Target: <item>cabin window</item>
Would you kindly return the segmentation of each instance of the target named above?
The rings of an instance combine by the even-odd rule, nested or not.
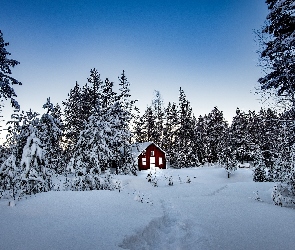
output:
[[[146,165],[146,158],[142,158],[142,165]]]
[[[143,157],[144,155],[145,157],[146,151],[145,149],[142,153]]]
[[[159,165],[162,165],[163,164],[163,160],[162,157],[159,157]]]
[[[151,151],[151,157],[155,156],[154,155],[154,151]]]

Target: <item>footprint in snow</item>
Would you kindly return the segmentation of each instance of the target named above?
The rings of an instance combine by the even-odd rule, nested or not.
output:
[[[210,242],[208,238],[200,226],[198,226],[190,220],[181,220],[179,213],[175,212],[172,206],[162,205],[163,209],[164,215],[158,218],[153,219],[149,224],[142,229],[137,231],[135,234],[125,237],[123,241],[119,246],[124,249],[136,250],[140,249],[145,250],[158,250],[177,249],[181,250],[192,249],[210,249]]]

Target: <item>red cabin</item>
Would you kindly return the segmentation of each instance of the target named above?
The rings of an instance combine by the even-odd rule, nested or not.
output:
[[[136,143],[132,145],[132,151],[134,159],[137,160],[138,164],[138,169],[141,170],[145,170],[149,169],[153,170],[156,167],[163,169],[166,169],[166,156],[164,151],[158,146],[155,143],[151,142],[146,142],[142,143]]]

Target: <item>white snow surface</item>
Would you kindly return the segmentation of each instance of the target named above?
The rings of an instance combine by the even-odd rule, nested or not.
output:
[[[295,210],[289,207],[281,207],[273,205],[271,198],[271,194],[274,183],[256,183],[252,181],[252,169],[238,169],[228,180],[226,171],[218,167],[199,167],[201,168],[156,170],[159,187],[155,187],[145,179],[149,171],[141,171],[138,176],[119,176],[122,182],[122,191],[87,191],[83,192],[65,191],[53,191],[39,194],[16,202],[15,206],[8,206],[9,200],[0,200],[0,249],[26,250],[31,249],[101,249],[105,250],[128,249],[144,250],[185,249],[294,249],[295,243]],[[173,186],[168,186],[167,178],[173,176]],[[192,182],[187,183],[188,177]]]

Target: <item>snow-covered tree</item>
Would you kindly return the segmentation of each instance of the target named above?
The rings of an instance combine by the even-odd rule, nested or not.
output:
[[[231,128],[228,128],[223,139],[224,141],[224,147],[220,150],[219,155],[219,163],[224,167],[227,172],[228,176],[229,179],[230,177],[230,176],[237,168],[238,162],[236,156],[237,158],[237,154],[236,150],[235,145],[233,142],[233,132]]]
[[[63,134],[63,129],[64,127],[61,118],[61,113],[60,108],[58,104],[55,106],[50,102],[50,98],[48,98],[46,103],[43,106],[44,109],[47,109],[47,112],[43,114],[40,120],[39,132],[41,135],[42,144],[45,151],[45,163],[48,168],[53,169],[58,173],[62,173],[64,169],[62,157],[62,151],[61,142]]]
[[[267,169],[271,169],[274,165],[275,156],[276,156],[278,142],[280,130],[280,125],[278,116],[276,112],[276,111],[273,110],[269,108],[266,110],[262,110],[260,111],[260,115],[261,125],[259,133],[259,146],[262,152],[262,154],[265,166]]]
[[[163,136],[164,116],[164,104],[163,100],[159,91],[155,90],[154,93],[154,97],[152,101],[153,117],[154,115],[155,128],[153,134],[153,142],[154,142],[161,147],[162,147]]]
[[[45,144],[47,138],[39,118],[38,119],[39,114],[31,111],[25,112],[16,112],[12,115],[13,120],[9,122],[8,135],[6,145],[9,149],[10,153],[6,161],[11,163],[10,172],[10,176],[14,176],[14,183],[20,183],[19,189],[21,194],[31,194],[50,190],[51,186],[51,179],[53,171],[46,163],[46,158],[47,154]],[[2,165],[2,170],[7,169],[7,165]]]
[[[89,120],[85,126],[85,129],[81,131],[78,142],[75,147],[73,157],[68,165],[68,169],[75,174],[75,178],[73,186],[75,190],[88,190],[101,189],[100,181],[100,177],[101,172],[111,167],[108,165],[111,161],[113,154],[110,147],[110,141],[112,138],[112,131],[110,121],[105,118],[108,118],[104,115],[97,114],[90,116]]]
[[[165,110],[165,117],[163,131],[163,136],[162,147],[165,151],[170,162],[170,157],[172,154],[174,142],[177,135],[177,130],[179,125],[177,104],[169,102],[168,105]]]
[[[236,153],[236,159],[240,162],[242,162],[250,160],[250,158],[252,147],[252,139],[248,129],[249,127],[249,115],[237,108],[236,113],[236,114],[233,118],[233,120],[231,126],[231,142],[234,149]]]
[[[292,171],[293,171],[293,159],[292,154],[294,143],[294,132],[295,88],[295,5],[293,0],[266,0],[266,2],[269,12],[266,18],[266,23],[259,34],[261,44],[260,59],[260,63],[265,72],[264,76],[257,81],[261,84],[262,91],[273,90],[282,102],[289,108],[278,120],[280,132],[275,145],[276,149],[274,156],[275,160],[269,172],[269,176],[272,180],[279,181],[288,185],[288,189],[292,189],[294,182]],[[277,188],[275,192],[280,196],[283,192],[283,188]],[[288,112],[291,116],[285,116]],[[278,185],[282,186],[283,184]]]
[[[84,128],[84,124],[85,120],[83,115],[83,111],[81,101],[82,98],[81,89],[77,82],[76,81],[75,88],[71,89],[67,100],[63,102],[64,108],[64,115],[65,131],[65,135],[67,139],[67,144],[69,148],[69,152],[73,146],[78,141],[78,137],[80,133],[80,131]]]
[[[137,100],[132,100],[130,92],[130,84],[125,74],[124,69],[120,77],[118,77],[119,81],[119,87],[120,85],[119,91],[118,100],[113,107],[115,111],[112,113],[116,114],[115,119],[112,120],[114,124],[113,126],[115,129],[115,138],[117,142],[116,145],[119,145],[120,150],[116,154],[117,158],[121,164],[117,164],[121,172],[126,174],[129,173],[136,174],[136,169],[133,158],[131,148],[132,134],[130,129],[130,125],[134,118],[134,113],[137,109],[136,110],[135,104]]]
[[[269,12],[266,18],[266,23],[261,32],[259,33],[261,41],[261,52],[259,53],[261,65],[265,71],[265,75],[258,80],[261,85],[262,90],[274,89],[278,96],[282,97],[282,99],[291,103],[291,106],[295,107],[295,51],[295,6],[293,0],[267,0],[266,2]]]
[[[74,173],[76,177],[73,186],[75,190],[84,190],[101,189],[106,187],[106,183],[102,184],[101,174],[113,167],[117,167],[117,172],[137,174],[134,164],[131,152],[131,133],[129,127],[132,117],[132,112],[135,101],[130,100],[129,88],[129,84],[123,70],[123,74],[119,78],[119,94],[113,93],[113,83],[106,79],[103,85],[101,84],[96,88],[97,94],[96,103],[91,111],[92,115],[84,122],[84,128],[80,133],[71,158],[68,165],[68,170]]]
[[[146,135],[144,129],[145,119],[144,121],[144,116],[140,115],[139,109],[135,115],[133,126],[133,138],[135,142],[141,143],[146,141]]]
[[[6,160],[1,164],[0,169],[0,198],[4,197],[5,198],[12,198],[15,200],[20,197],[22,193],[21,184],[20,168],[16,165],[16,159],[14,155],[10,154]]]
[[[21,172],[20,163],[22,155],[22,150],[25,144],[26,139],[21,129],[21,125],[24,117],[24,112],[20,113],[19,110],[15,110],[15,111],[11,118],[13,118],[7,123],[9,124],[8,129],[7,139],[3,146],[1,146],[1,152],[0,179],[0,187],[1,193],[0,197],[17,199],[23,194],[23,190],[21,184]]]
[[[195,166],[199,165],[199,161],[196,153],[194,137],[195,132],[196,120],[193,114],[192,109],[189,102],[186,97],[184,92],[180,87],[179,94],[178,117],[178,121],[179,121],[175,139],[173,143],[172,150],[170,154],[170,161],[171,165],[178,168]]]
[[[22,159],[20,163],[21,169],[21,174],[22,184],[25,190],[26,194],[33,194],[50,190],[50,178],[52,175],[52,171],[46,167],[45,163],[45,159],[44,157],[45,153],[40,138],[38,138],[38,133],[36,127],[29,125],[30,134],[27,139],[27,143],[23,149]]]
[[[227,131],[228,125],[223,116],[223,112],[221,111],[216,107],[214,107],[214,108],[206,117],[206,141],[208,150],[207,153],[208,154],[206,157],[209,163],[213,163],[218,161],[218,153],[224,146],[224,142],[225,134]]]
[[[30,109],[30,111],[26,113],[24,111],[14,110],[14,112],[11,116],[11,120],[7,122],[8,127],[7,131],[8,131],[6,138],[5,146],[9,149],[10,153],[14,155],[16,159],[17,164],[19,164],[21,160],[22,156],[22,152],[24,147],[26,143],[27,138],[29,135],[28,127],[29,123],[28,121],[29,121],[38,115],[37,113],[33,113]]]
[[[154,96],[152,100],[152,104],[148,106],[142,116],[138,115],[135,120],[134,133],[134,137],[136,142],[143,142],[152,141],[161,147],[163,142],[164,122],[165,115],[164,108],[163,100],[159,91],[155,90],[154,92]]]
[[[207,134],[207,115],[203,116],[199,116],[199,118],[198,118],[195,130],[195,141],[197,148],[197,155],[200,162],[200,164],[204,164],[208,162],[209,148],[209,146]]]
[[[263,182],[268,180],[266,174],[266,166],[265,161],[263,156],[263,152],[258,146],[256,151],[252,153],[255,153],[254,163],[253,180],[256,182]]]
[[[0,31],[0,98],[9,99],[10,99],[12,107],[19,109],[19,105],[17,101],[15,99],[17,96],[14,89],[13,89],[12,85],[22,85],[22,83],[11,76],[12,73],[11,68],[12,68],[19,64],[19,62],[13,59],[11,59],[7,58],[12,54],[6,50],[6,46],[10,45],[8,44],[10,43],[4,42],[3,34],[1,30]]]

